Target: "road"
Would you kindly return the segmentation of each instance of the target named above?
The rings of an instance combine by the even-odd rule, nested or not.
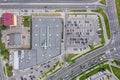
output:
[[[82,64],[85,63],[85,62],[90,60],[90,58],[95,57],[102,54],[102,53],[106,52],[107,49],[108,51],[108,46],[105,46],[100,49],[91,53],[86,56],[79,59],[77,61],[75,64],[72,64],[68,66],[65,68],[64,68],[60,71],[53,75],[52,74],[52,79],[51,78],[51,76],[46,79],[47,80],[51,80],[56,80],[61,77],[63,78],[65,78],[61,76],[65,75],[71,75],[71,74],[67,74],[66,74],[66,70],[68,73],[70,72],[74,69],[71,69],[74,67]],[[71,73],[74,74],[76,73]],[[68,77],[67,79],[69,80]],[[109,43],[109,45],[110,45],[110,44]],[[112,45],[111,44],[111,46],[112,46]],[[117,47],[118,47],[118,46],[117,45]],[[79,73],[79,72],[78,71],[78,73]],[[73,75],[74,76],[76,75]],[[69,78],[70,78],[70,77],[69,76]]]
[[[17,3],[15,2],[22,3],[75,3],[73,2],[80,3],[92,3],[97,1],[99,0],[0,0],[1,3]]]
[[[64,78],[69,80],[72,77],[70,76],[75,76],[77,74],[81,72],[82,71],[76,70],[79,68],[74,69],[78,72],[74,72],[70,74],[70,73],[73,69],[71,68],[76,67],[81,64],[87,61],[91,58],[99,55],[103,53],[104,52],[105,52],[109,49],[115,48],[116,49],[114,53],[110,55],[112,56],[111,57],[114,59],[116,59],[120,60],[120,52],[119,54],[120,50],[120,30],[119,28],[117,16],[116,9],[115,5],[114,0],[107,0],[107,4],[108,3],[106,7],[105,6],[97,5],[91,5],[87,4],[83,6],[84,5],[56,5],[58,4],[54,5],[31,5],[33,6],[29,5],[22,4],[16,5],[17,4],[11,5],[4,5],[0,4],[0,8],[5,9],[14,9],[19,8],[17,9],[32,8],[43,8],[47,7],[49,9],[89,9],[87,8],[92,9],[98,9],[100,7],[104,7],[104,8],[106,12],[110,23],[111,35],[111,39],[109,44],[93,52],[92,52],[85,57],[83,57],[77,60],[77,62],[68,66],[65,68],[64,68],[58,72],[56,74],[52,75],[52,79],[51,78],[51,76],[46,79],[47,80],[57,80],[57,79],[61,77],[63,78],[62,79],[64,79]],[[62,77],[62,74],[63,75],[72,75],[67,77],[64,76]],[[67,74],[66,72],[67,70]]]
[[[91,60],[86,63],[83,64],[81,66],[79,66],[76,69],[70,72],[68,75],[64,76],[64,75],[61,77],[60,80],[70,80],[72,77],[83,72],[84,71],[91,67],[97,65],[98,63],[105,61],[106,59],[104,59],[102,58],[102,61],[101,58],[98,58],[96,57],[96,58],[94,58],[93,60]],[[96,58],[97,58],[97,59]],[[64,77],[63,76],[64,76]],[[53,80],[54,80],[54,79]]]
[[[120,60],[120,36],[119,38],[120,34],[120,29],[118,23],[117,13],[116,10],[115,3],[114,1],[116,0],[107,0],[107,4],[108,3],[105,9],[106,12],[109,20],[111,32],[111,40],[109,44],[103,47],[102,48],[95,51],[89,54],[85,57],[81,58],[78,60],[77,61],[75,64],[72,64],[65,68],[64,68],[60,71],[53,75],[52,74],[52,79],[51,78],[51,76],[46,79],[47,80],[53,80],[54,79],[56,80],[60,78],[61,77],[62,79],[66,79],[68,80],[72,77],[68,76],[69,77],[62,76],[65,75],[70,75],[75,76],[75,75],[80,73],[82,71],[78,71],[74,73],[69,73],[70,72],[74,69],[71,68],[79,65],[89,60],[90,57],[91,59],[91,57],[99,55],[103,52],[105,52],[109,49],[115,48],[116,50],[115,52],[111,54],[111,57],[114,59]],[[68,71],[68,73],[67,73],[64,71]],[[114,41],[113,43],[111,42]]]
[[[111,45],[115,46],[116,50],[116,53],[111,55],[111,57],[115,59],[119,59],[120,61],[120,36],[119,38],[120,34],[120,27],[118,21],[117,13],[116,9],[115,0],[107,0],[108,5],[107,6],[105,9],[106,12],[108,16],[110,24],[111,28],[110,26],[111,30],[111,34],[113,37],[112,36],[113,40],[112,38],[113,44]]]
[[[81,5],[79,7],[79,3],[77,6],[76,4],[72,5],[59,5],[55,4],[57,5],[54,4],[52,5],[47,5],[47,9],[48,8],[53,9],[67,9],[65,8],[72,9],[88,9],[88,8],[92,9],[96,9],[100,7],[100,5],[91,5],[87,4],[89,5],[83,5],[85,6]],[[13,6],[13,3],[9,5],[7,4],[9,3],[5,3],[5,4],[0,3],[0,8],[3,9],[19,9],[30,8],[34,9],[32,8],[44,8],[46,5],[33,5],[31,6],[32,5],[21,4],[17,5],[19,4],[14,4]],[[5,80],[7,79],[3,78],[3,73],[2,72],[4,71],[1,71],[0,74],[2,76],[3,80]],[[81,60],[81,62],[82,62],[82,61]],[[72,65],[71,66],[72,68]],[[2,70],[2,69],[1,68],[1,70]],[[1,78],[1,80],[2,80],[2,79]]]
[[[73,3],[21,3],[23,4],[19,3],[0,3],[0,8],[3,9],[69,9],[67,10],[72,9],[93,9],[94,10],[100,7],[104,7],[104,6],[97,4],[87,4]]]

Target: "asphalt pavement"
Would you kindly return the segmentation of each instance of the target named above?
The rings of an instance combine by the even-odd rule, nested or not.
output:
[[[1,3],[17,3],[15,2],[22,3],[75,3],[73,2],[80,3],[92,3],[97,1],[99,0],[0,0]]]
[[[68,75],[74,76],[78,73],[82,71],[79,71],[76,73],[69,74],[69,72],[71,72],[73,67],[75,67],[87,61],[91,58],[102,54],[102,53],[108,51],[106,50],[114,48],[116,49],[114,53],[116,55],[112,55],[111,53],[111,55],[113,59],[117,59],[120,60],[120,37],[119,39],[120,34],[120,30],[119,28],[117,16],[115,4],[114,1],[116,0],[107,0],[107,4],[108,3],[106,7],[104,7],[108,17],[110,23],[111,35],[110,43],[107,45],[93,52],[92,52],[84,57],[81,58],[77,60],[77,62],[68,66],[67,67],[62,69],[58,72],[57,73],[52,75],[50,76],[46,79],[47,80],[56,80],[61,77],[61,74]],[[49,9],[86,9],[88,8],[93,10],[94,9],[98,9],[98,8],[103,6],[100,5],[83,5],[85,6],[81,5],[82,6],[78,5],[46,5],[48,6],[44,5],[36,5],[30,6],[32,5],[26,5],[22,6],[22,4],[18,5],[1,5],[0,3],[0,8],[7,9],[11,8],[12,9],[16,9],[16,8],[20,9],[25,8],[45,8],[47,7]],[[64,71],[68,71],[68,73],[66,74],[66,72]],[[65,77],[63,76],[62,78],[64,79]],[[53,79],[52,79],[51,78],[51,76],[52,76]],[[68,79],[71,77],[66,78]],[[111,42],[114,41],[113,43]]]
[[[105,8],[104,7],[106,6],[98,4],[94,4],[90,3],[92,4],[88,3],[0,3],[0,8],[3,9],[47,9],[45,10],[49,9],[47,10],[52,9],[64,9],[62,10],[66,9],[70,10],[68,9],[82,9],[80,10],[90,9],[95,10],[101,7]]]
[[[75,64],[69,65],[68,67],[64,68],[61,71],[57,72],[56,74],[52,75],[52,79],[51,79],[51,76],[49,77],[46,80],[53,80],[54,79],[57,80],[59,78],[62,77],[62,79],[66,78],[65,76],[62,77],[62,75],[61,74],[63,74],[63,75],[71,75],[69,72],[71,72],[71,68],[81,64],[85,62],[85,61],[88,61],[90,58],[94,56],[100,55],[101,53],[106,52],[109,49],[115,48],[117,50],[113,54],[115,54],[115,55],[113,55],[111,54],[111,55],[113,59],[117,59],[117,60],[120,60],[120,37],[119,37],[120,36],[120,28],[118,24],[117,12],[116,12],[115,2],[114,2],[115,0],[107,0],[107,6],[105,7],[105,11],[106,11],[109,21],[110,24],[110,29],[111,29],[111,39],[110,39],[110,43],[109,44],[87,55],[87,56],[84,57],[77,60],[77,62]],[[72,78],[73,76],[77,75],[74,73],[72,74]],[[69,80],[71,77],[67,77],[67,80]],[[63,71],[68,71],[69,70],[69,72],[67,73]],[[112,43],[113,40],[115,41]],[[79,70],[78,73],[80,73]],[[73,74],[75,74],[75,75],[73,75]],[[114,56],[117,55],[117,56]]]

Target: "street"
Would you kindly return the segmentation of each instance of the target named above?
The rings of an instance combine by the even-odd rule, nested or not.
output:
[[[36,6],[36,4],[31,6],[31,4],[25,4],[27,3],[23,4],[19,3],[20,4],[4,4],[0,3],[0,8],[5,9],[25,9],[23,8],[30,9],[38,8],[45,9],[43,8],[47,7],[47,9],[69,9],[67,10],[72,9],[84,9],[82,10],[86,9],[95,10],[101,7],[105,9],[105,13],[107,14],[109,20],[111,32],[111,36],[110,43],[109,43],[105,46],[97,50],[90,53],[84,57],[81,58],[76,61],[76,63],[72,64],[71,64],[68,66],[62,69],[58,72],[54,74],[53,74],[46,79],[47,80],[56,80],[60,78],[63,80],[63,79],[68,80],[70,80],[70,78],[83,71],[81,67],[78,66],[80,65],[90,60],[90,59],[100,55],[105,52],[109,49],[111,49],[115,48],[115,50],[112,54],[111,52],[109,57],[108,55],[108,58],[112,57],[114,59],[120,60],[120,36],[119,38],[120,34],[120,28],[118,22],[117,13],[116,11],[115,0],[107,0],[107,6],[99,5],[100,4],[96,5],[97,4],[93,5],[87,4],[82,5],[76,4],[70,4],[68,5],[64,4],[60,5],[58,4],[54,5],[56,4],[52,4],[46,5],[47,4],[42,5],[38,4]],[[3,70],[1,66],[0,67],[0,74],[1,80],[6,80],[3,75]],[[84,67],[84,70],[89,68],[93,65],[89,65],[91,66]],[[90,2],[95,1],[93,0],[89,0]],[[0,59],[0,63],[1,65],[1,61]],[[98,61],[98,63],[100,62],[102,61]],[[75,69],[72,68],[74,67]],[[87,1],[86,3],[88,3]]]

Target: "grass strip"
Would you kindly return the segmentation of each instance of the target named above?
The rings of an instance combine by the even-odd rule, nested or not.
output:
[[[120,80],[120,68],[119,68],[112,66],[111,65],[113,72],[118,79]]]
[[[106,0],[101,0],[100,2],[101,4],[106,5]]]
[[[120,26],[120,0],[115,0],[117,12],[119,24]]]

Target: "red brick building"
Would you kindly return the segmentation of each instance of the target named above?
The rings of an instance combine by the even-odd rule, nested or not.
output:
[[[3,13],[2,16],[2,23],[4,26],[13,27],[11,26],[16,26],[17,24],[17,20],[16,16],[12,13]]]

